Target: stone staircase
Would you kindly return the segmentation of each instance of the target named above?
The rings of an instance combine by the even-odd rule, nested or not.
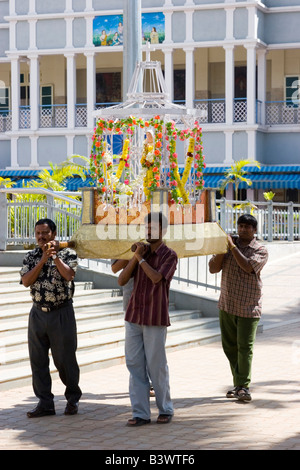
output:
[[[81,372],[107,367],[124,362],[124,316],[122,308],[122,295],[120,289],[95,289],[92,282],[75,282],[74,305],[77,323],[78,342],[77,357]],[[19,284],[19,268],[1,267],[0,272],[0,391],[31,383],[31,371],[28,356],[27,336],[28,316],[32,303],[28,289]],[[171,325],[168,329],[167,342],[167,349],[172,350],[184,348],[219,339],[220,336],[218,318],[203,318],[200,311],[189,308],[179,310],[176,306],[171,304],[170,311]],[[57,374],[50,355],[50,366],[53,377]]]

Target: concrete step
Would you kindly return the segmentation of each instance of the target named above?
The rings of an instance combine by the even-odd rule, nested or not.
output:
[[[124,362],[124,344],[125,340],[124,321],[124,315],[122,301],[122,293],[120,289],[94,289],[92,282],[76,282],[75,293],[73,300],[77,324],[78,346],[77,357],[81,372],[99,369]],[[0,390],[7,389],[31,383],[31,372],[28,354],[27,334],[28,324],[28,317],[32,303],[29,290],[19,284],[19,269],[1,267],[0,272]],[[209,341],[216,340],[220,337],[218,318],[204,318],[199,310],[191,308],[178,309],[174,303],[170,303],[170,315],[171,325],[168,329],[166,346],[168,350],[183,348]],[[50,353],[50,368],[53,376],[57,375]]]
[[[78,331],[78,342],[77,359],[82,373],[107,367],[125,362],[124,345],[125,336],[124,333],[124,323],[120,321],[110,325],[116,331],[97,335],[94,330],[90,332],[90,336],[86,336],[87,332],[83,335],[81,331]],[[202,319],[197,326],[191,321],[181,325],[172,325],[168,330],[166,345],[167,350],[176,350],[218,340],[220,337],[220,331],[216,319]],[[0,366],[0,390],[11,388],[31,383],[31,371],[28,356],[28,352],[23,351],[12,351],[2,355],[5,363]],[[50,369],[52,374],[57,373],[50,354]]]

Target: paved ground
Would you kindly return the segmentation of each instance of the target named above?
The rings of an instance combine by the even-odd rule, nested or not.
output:
[[[128,392],[128,374],[125,364],[82,374],[81,385],[83,392],[79,414],[75,416],[64,416],[65,401],[63,396],[64,388],[58,379],[52,383],[56,399],[56,416],[31,420],[26,417],[26,412],[34,407],[36,400],[30,386],[1,392],[0,413],[0,449],[15,450],[105,450],[103,454],[119,456],[118,451],[129,451],[129,455],[135,455],[133,451],[175,451],[182,454],[195,454],[197,450],[219,450],[223,449],[248,450],[300,450],[300,292],[299,288],[300,270],[300,254],[296,254],[268,264],[264,273],[265,296],[264,305],[264,332],[257,337],[253,365],[252,402],[247,404],[225,398],[225,393],[231,384],[229,368],[219,343],[214,343],[179,351],[170,352],[168,356],[171,380],[171,390],[175,408],[174,420],[168,425],[156,425],[157,412],[154,399],[150,399],[153,405],[152,424],[135,429],[126,428],[126,423],[131,414]]]

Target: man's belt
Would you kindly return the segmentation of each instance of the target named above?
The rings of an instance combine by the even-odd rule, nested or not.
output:
[[[36,308],[43,311],[44,312],[49,312],[63,308],[67,306],[72,303],[72,300],[70,300],[68,301],[63,303],[56,306],[48,307],[42,305],[34,302],[33,305]]]

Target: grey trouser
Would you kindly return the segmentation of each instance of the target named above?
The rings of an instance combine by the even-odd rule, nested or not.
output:
[[[72,404],[77,403],[82,394],[79,385],[79,369],[76,358],[77,340],[76,322],[72,302],[70,302],[61,308],[49,312],[45,312],[33,306],[31,310],[29,318],[28,337],[29,353],[32,372],[32,380],[34,392],[39,399],[39,404],[45,408],[53,408],[53,395],[51,392],[51,379],[49,367],[49,348],[51,351],[54,363],[59,373],[60,378],[66,387],[65,394],[66,399]]]
[[[143,419],[150,419],[150,401],[149,394],[150,390],[149,375],[155,392],[156,404],[160,414],[164,414],[173,415],[173,406],[170,395],[169,378],[169,373],[165,349],[167,327],[159,326],[143,326],[125,321],[125,350],[126,364],[130,374],[129,391],[132,408],[132,414],[133,418],[139,417]]]

